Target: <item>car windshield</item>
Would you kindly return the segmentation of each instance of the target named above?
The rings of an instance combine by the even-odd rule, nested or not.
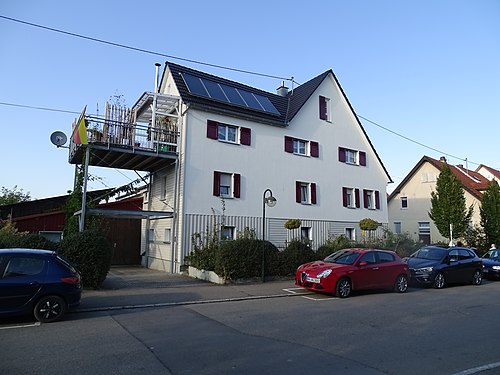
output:
[[[436,248],[426,248],[424,247],[419,250],[410,257],[415,258],[416,258],[432,260],[441,260],[446,255],[447,251],[446,249]]]
[[[498,259],[500,255],[500,250],[491,250],[484,254],[483,258],[496,258]]]
[[[325,262],[340,264],[352,265],[355,262],[359,255],[359,253],[351,251],[337,251],[324,259]]]

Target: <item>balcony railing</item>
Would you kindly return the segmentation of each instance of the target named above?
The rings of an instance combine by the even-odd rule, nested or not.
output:
[[[145,151],[153,151],[157,153],[177,153],[178,128],[176,124],[160,122],[155,128],[151,126],[134,123],[129,123],[117,121],[91,116],[85,116],[87,131],[87,137],[89,144],[103,145],[144,150]]]

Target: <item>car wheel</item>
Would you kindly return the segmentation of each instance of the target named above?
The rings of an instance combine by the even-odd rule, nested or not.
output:
[[[438,272],[435,277],[434,280],[433,287],[437,289],[442,289],[445,285],[445,278],[443,274],[444,273]]]
[[[396,292],[403,293],[407,291],[408,287],[408,279],[406,275],[401,274],[401,275],[398,276],[395,283],[394,289]]]
[[[336,296],[342,298],[347,298],[351,294],[352,288],[350,280],[346,278],[342,278],[337,282],[336,289]]]
[[[481,285],[482,281],[482,272],[479,270],[475,270],[474,275],[473,273],[472,284],[475,285]]]
[[[64,314],[66,310],[66,304],[64,300],[58,296],[53,295],[49,296],[46,296],[40,299],[36,304],[34,308],[34,315],[37,320],[42,323],[47,323],[56,321],[60,319]]]

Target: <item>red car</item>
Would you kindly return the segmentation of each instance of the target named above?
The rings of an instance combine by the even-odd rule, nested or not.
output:
[[[386,250],[353,248],[340,250],[332,254],[321,261],[317,261],[304,264],[298,267],[295,278],[295,284],[302,287],[313,291],[331,293],[341,298],[347,298],[353,290],[379,289],[392,288],[397,292],[404,293],[408,289],[409,272],[407,264],[393,251]]]

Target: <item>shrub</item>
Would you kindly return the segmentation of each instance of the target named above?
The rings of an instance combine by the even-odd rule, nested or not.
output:
[[[59,253],[72,262],[81,273],[84,287],[89,288],[98,289],[105,279],[110,268],[112,255],[112,247],[107,243],[106,238],[102,232],[94,230],[87,230],[85,231],[70,234],[63,239]]]
[[[59,245],[51,241],[38,234],[31,233],[25,232],[18,232],[12,222],[6,221],[0,229],[0,248],[28,248],[52,250],[57,250]]]
[[[278,250],[271,242],[245,238],[228,241],[222,241],[218,249],[215,253],[215,272],[220,276],[228,280],[234,280],[244,278],[262,277],[262,254],[264,253],[265,264],[264,274],[267,275],[273,274],[273,269],[276,269],[276,263],[278,255]]]
[[[316,255],[314,251],[305,243],[300,241],[292,241],[285,249],[280,255],[281,265],[279,275],[285,276],[294,275],[297,267],[304,263],[312,261],[316,259]]]

